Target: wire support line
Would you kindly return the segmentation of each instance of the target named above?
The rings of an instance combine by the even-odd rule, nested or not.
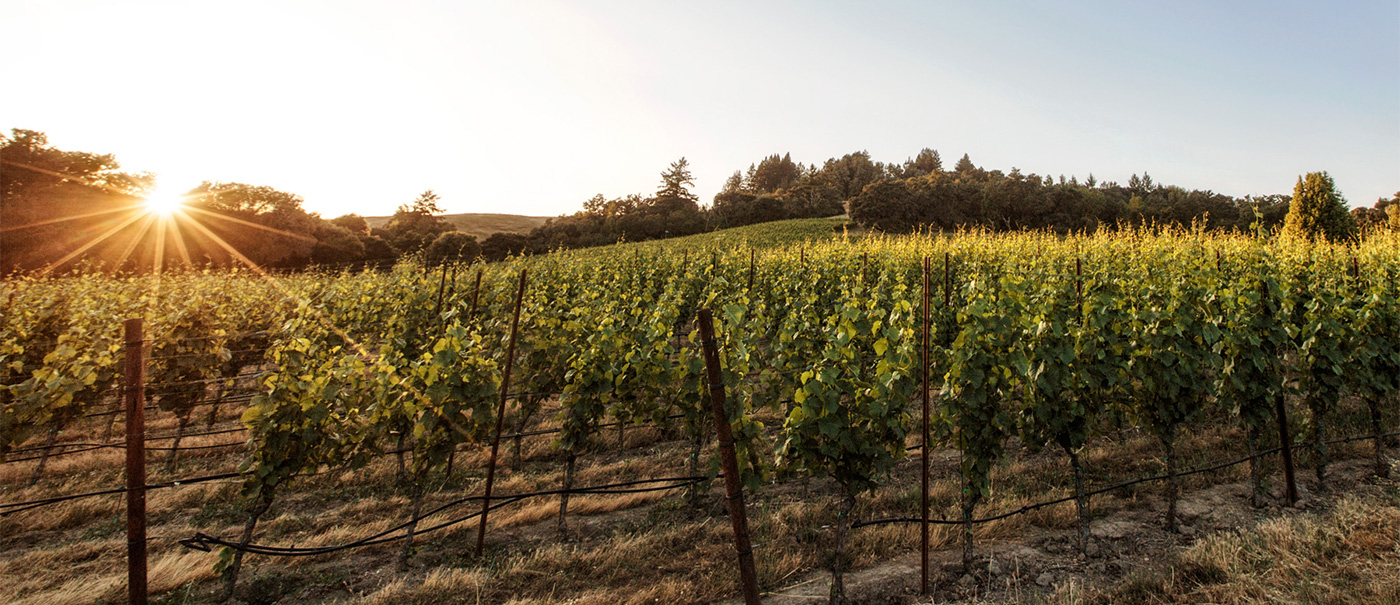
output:
[[[127,449],[124,443],[104,444],[83,443],[81,444],[66,444],[72,447],[78,447],[79,449],[49,454],[49,459],[89,452],[104,449]],[[247,441],[238,441],[215,444],[195,445],[190,445],[178,447],[144,447],[145,451],[162,451],[171,452],[204,450],[247,445]],[[39,460],[44,457],[40,455],[2,461],[0,464],[8,464]],[[147,438],[147,441],[173,439],[173,435],[168,437]]]
[[[220,405],[228,403],[237,403],[249,401],[259,393],[246,393],[248,394],[228,395],[221,399],[208,399],[196,402],[184,407],[191,409],[212,405]],[[102,417],[116,415],[120,415],[125,413],[123,409],[116,409],[104,412],[95,412],[82,415],[78,418],[83,418]],[[160,405],[149,405],[142,408],[147,411],[157,411],[161,410]]]
[[[14,450],[10,453],[29,452],[72,447],[77,449],[50,454],[49,459],[88,452],[101,449],[123,449],[127,447],[122,443],[107,444],[84,442],[70,442],[68,443],[57,443],[50,446],[36,446]],[[149,451],[178,451],[212,449],[245,445],[247,442],[230,442],[228,443],[178,447],[145,447]],[[506,434],[501,435],[502,440],[561,433],[563,429],[557,428]],[[235,427],[227,429],[184,434],[180,436],[182,440],[198,437],[247,431],[247,427]],[[623,425],[641,429],[652,428],[662,429],[664,425],[653,423],[634,424],[630,422],[619,421],[601,424],[594,428],[601,429]],[[43,455],[37,455],[0,461],[0,465],[30,461],[41,459]],[[414,448],[402,448],[375,453],[375,457],[413,452]],[[176,437],[172,435],[145,437],[145,441],[171,440]],[[677,413],[667,416],[663,420],[672,420],[684,418],[684,414]],[[473,444],[464,444],[467,450],[471,448]],[[156,409],[154,406],[146,409]]]
[[[102,443],[64,442],[46,446],[35,446],[10,450],[11,454],[69,447],[104,446],[109,446],[114,444]],[[212,435],[225,434],[234,432],[247,431],[246,427],[238,426],[221,429],[190,433],[179,435],[183,439]],[[144,441],[154,441],[170,439],[175,439],[175,434],[165,435],[145,436]],[[125,447],[121,444],[115,444],[119,447]]]
[[[215,353],[196,353],[173,355],[146,357],[147,362],[175,359],[196,358],[205,358],[210,357],[223,352]],[[237,355],[245,353],[266,352],[269,348],[255,348],[251,349],[243,349],[227,351],[228,355]]]
[[[181,386],[186,385],[215,383],[230,380],[236,380],[240,378],[258,377],[265,376],[274,372],[274,370],[268,370],[264,371],[251,373],[242,373],[231,376],[183,381],[155,382],[151,382],[144,384],[147,390],[164,386]]]
[[[284,547],[235,543],[199,532],[193,537],[180,541],[181,546],[209,553],[213,546],[220,546],[247,553],[274,556],[312,556],[396,541],[407,538],[407,534],[391,535],[434,515],[469,502],[488,500],[487,496],[468,496],[440,505],[432,510],[371,536],[340,545],[308,548]],[[639,480],[569,489],[544,490],[519,494],[492,496],[488,509],[493,510],[531,498],[565,494],[578,495],[610,495],[672,490],[694,485],[707,480],[706,476],[683,476],[664,478]],[[413,531],[415,537],[473,519],[481,515],[482,511],[476,512],[425,528]],[[650,484],[652,487],[633,487]],[[659,482],[667,485],[656,486]]]
[[[269,330],[258,330],[218,336],[187,337],[172,339],[166,339],[154,336],[144,339],[143,342],[150,344],[163,344],[215,340],[233,340],[247,337],[268,335],[274,333]]]
[[[163,386],[172,386],[189,385],[202,383],[206,384],[224,381],[236,381],[243,378],[256,378],[265,376],[277,370],[265,370],[260,372],[248,373],[242,373],[230,376],[186,381],[156,382],[149,382],[144,385],[148,390]],[[87,398],[99,399],[109,395],[122,396],[127,388],[123,386],[113,386],[83,396]],[[152,394],[159,396],[164,393],[157,391]]]
[[[952,525],[960,525],[964,523],[979,524],[996,521],[1023,514],[1048,506],[1073,501],[1077,498],[1072,495],[1056,499],[1023,506],[1015,510],[988,517],[967,521],[963,520],[929,519],[929,524]],[[1253,455],[1204,467],[1182,471],[1175,474],[1178,478],[1217,470],[1241,464],[1279,452],[1283,447],[1276,447],[1259,451]],[[1136,478],[1086,492],[1082,497],[1086,498],[1143,483],[1165,480],[1171,477],[1170,473],[1153,476]],[[922,517],[896,517],[852,523],[852,528],[899,523],[923,523]],[[1377,435],[1359,435],[1349,437],[1326,440],[1325,444],[1330,445],[1362,440],[1375,439]],[[1400,435],[1400,431],[1378,435],[1381,439]]]
[[[509,439],[554,434],[562,432],[563,428],[557,428],[553,429],[541,429],[533,431],[522,432],[502,435],[501,439]],[[619,421],[609,423],[599,424],[595,428],[600,429],[613,427],[621,425],[629,426],[635,428],[665,428],[664,425],[653,423],[634,424],[630,422]],[[686,414],[680,413],[665,416],[664,420],[671,420],[684,418]]]

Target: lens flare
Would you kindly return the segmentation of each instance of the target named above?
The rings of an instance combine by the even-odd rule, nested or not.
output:
[[[170,191],[162,190],[158,190],[144,197],[144,205],[148,212],[162,216],[168,216],[180,210],[184,207],[184,200],[182,195]]]

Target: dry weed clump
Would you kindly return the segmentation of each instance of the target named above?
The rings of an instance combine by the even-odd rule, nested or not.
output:
[[[1172,556],[1167,565],[1143,571],[1108,589],[1063,588],[1048,600],[1057,605],[1093,605],[1117,603],[1304,603],[1353,604],[1400,603],[1400,499],[1393,495],[1342,498],[1330,511],[1269,519],[1252,528],[1210,535]]]

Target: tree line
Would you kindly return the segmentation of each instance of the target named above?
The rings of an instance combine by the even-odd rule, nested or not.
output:
[[[390,262],[406,254],[424,254],[432,259],[485,257],[497,259],[525,251],[516,235],[493,236],[482,242],[458,231],[440,216],[439,197],[430,190],[400,206],[384,228],[371,228],[364,217],[352,214],[326,219],[305,209],[303,197],[262,185],[206,181],[182,195],[183,208],[167,218],[147,210],[143,199],[157,187],[155,175],[123,171],[113,155],[59,150],[50,145],[44,132],[15,129],[0,137],[0,273],[83,267],[100,270],[138,272],[158,267],[239,265],[246,261],[265,268],[290,269],[329,264]]]
[[[1235,196],[1156,183],[1147,173],[1133,175],[1125,185],[1088,178],[1043,176],[978,168],[966,154],[947,171],[937,150],[926,148],[901,163],[878,162],[864,150],[808,165],[776,153],[733,173],[709,205],[700,204],[689,163],[683,156],[663,171],[656,192],[612,198],[594,195],[575,213],[554,218],[526,234],[497,233],[480,242],[442,219],[441,198],[431,190],[398,207],[384,227],[372,228],[364,217],[350,214],[328,219],[304,209],[302,197],[266,186],[207,181],[185,194],[185,209],[171,227],[143,210],[142,196],[155,187],[154,175],[123,172],[114,156],[54,149],[42,132],[18,129],[0,135],[0,223],[0,272],[38,270],[76,263],[109,270],[140,271],[159,266],[229,266],[247,261],[269,268],[297,268],[313,265],[390,262],[405,255],[421,254],[432,262],[450,259],[498,260],[514,255],[680,236],[776,220],[848,214],[856,225],[887,232],[976,228],[998,231],[1041,229],[1064,232],[1130,225],[1200,225],[1208,229],[1283,228],[1293,195]],[[1348,212],[1328,177],[1329,195],[1335,195],[1327,220],[1344,222],[1334,238],[1375,224],[1400,228],[1400,194]],[[147,237],[162,232],[172,237]]]

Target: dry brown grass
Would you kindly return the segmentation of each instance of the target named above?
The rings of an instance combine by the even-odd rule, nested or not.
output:
[[[342,553],[290,559],[249,556],[244,586],[264,577],[257,594],[295,602],[380,603],[518,603],[711,602],[735,595],[732,542],[720,485],[714,485],[700,511],[682,505],[678,490],[637,494],[575,496],[570,503],[571,525],[579,534],[573,542],[558,544],[553,522],[559,508],[557,495],[529,500],[492,512],[486,558],[469,557],[477,526],[470,521],[418,539],[412,572],[393,572],[394,543]],[[121,496],[72,502],[0,519],[0,595],[17,594],[33,603],[118,600],[122,597]],[[402,523],[410,503],[396,480],[395,458],[386,455],[364,468],[300,478],[281,494],[256,534],[257,543],[304,546],[342,545]],[[767,591],[808,579],[828,567],[835,523],[836,485],[827,479],[781,481],[747,495],[761,587]],[[683,474],[688,442],[664,440],[659,430],[628,428],[625,450],[618,449],[615,431],[607,430],[579,460],[577,486]],[[151,535],[178,538],[200,531],[231,537],[239,526],[236,483],[189,486],[150,492]],[[993,471],[994,495],[977,508],[978,518],[1070,494],[1069,464],[1061,451],[1029,452],[1012,441],[1006,461]],[[113,487],[121,483],[121,451],[115,449],[55,458],[39,487],[23,488],[33,463],[0,466],[5,502]],[[1091,487],[1162,471],[1160,447],[1154,438],[1131,432],[1095,440],[1084,454]],[[213,594],[212,555],[189,552],[165,540],[153,543],[152,587],[173,602],[204,602]],[[523,469],[509,470],[511,442],[503,443],[495,493],[512,494],[559,488],[563,459],[546,436],[525,440]],[[855,515],[859,519],[918,515],[918,458],[914,452],[882,488],[861,496]],[[917,524],[870,526],[850,533],[848,551],[853,568],[869,567],[913,551],[918,543]],[[1064,503],[976,528],[978,548],[1044,531],[1069,529],[1076,523],[1074,504]],[[1181,435],[1184,466],[1240,455],[1240,434],[1226,422],[1204,422]],[[481,491],[488,452],[480,448],[460,452],[452,478],[432,480],[425,498],[425,509]],[[957,452],[933,449],[933,515],[954,520],[960,514]],[[165,472],[163,452],[149,463],[153,480],[218,472],[235,466],[240,448],[184,455],[178,469]],[[1093,499],[1095,515],[1158,506],[1159,485],[1146,485]],[[1338,543],[1347,551],[1379,552],[1394,544],[1392,525],[1360,526]],[[1241,544],[1200,547],[1200,573],[1237,572],[1230,558],[1249,551]],[[1260,543],[1303,554],[1291,567],[1305,571],[1304,558],[1324,556],[1294,527]],[[1245,466],[1183,479],[1187,490],[1247,477]],[[935,549],[958,548],[961,527],[939,524],[932,534]],[[1395,590],[1373,573],[1356,594],[1389,599]],[[475,501],[427,519],[425,526],[474,511]],[[1198,581],[1189,593],[1229,603],[1229,597]],[[1368,444],[1335,448],[1337,457],[1369,454]],[[1105,602],[1083,586],[1073,602]],[[186,445],[222,442],[228,435],[187,439]],[[545,411],[530,428],[556,424]],[[1324,601],[1335,595],[1318,586],[1312,594]],[[1177,573],[1173,587],[1186,586],[1187,578]],[[1334,568],[1319,564],[1316,573],[1335,574]]]
[[[1058,605],[1090,605],[1114,603],[1299,603],[1357,604],[1400,603],[1400,500],[1393,491],[1383,496],[1343,497],[1329,512],[1268,519],[1250,529],[1209,535],[1173,556],[1166,565],[1140,572],[1120,584],[1107,589],[1063,588],[1048,601]]]

